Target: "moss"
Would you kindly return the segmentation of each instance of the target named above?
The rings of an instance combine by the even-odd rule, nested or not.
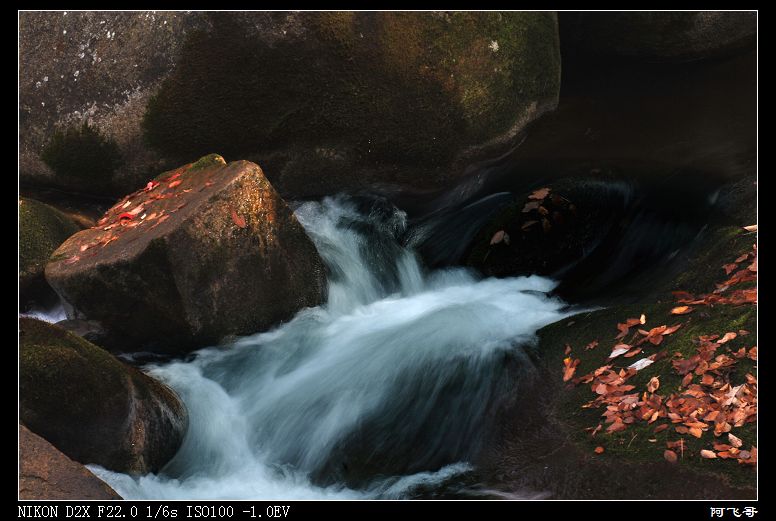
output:
[[[19,198],[19,279],[22,307],[27,307],[33,300],[39,304],[47,302],[54,293],[47,285],[43,276],[45,266],[55,249],[70,236],[79,231],[79,227],[68,217],[61,212],[43,203],[28,198]]]
[[[700,335],[718,334],[745,329],[751,334],[738,337],[718,349],[719,354],[742,347],[750,348],[757,344],[757,312],[753,305],[696,306],[691,314],[680,316],[670,315],[670,309],[676,305],[668,292],[675,289],[712,290],[725,274],[719,267],[751,249],[752,238],[744,235],[740,229],[722,228],[710,233],[699,252],[692,256],[681,280],[663,285],[661,291],[667,298],[579,314],[546,327],[539,331],[540,342],[536,354],[552,379],[559,384],[565,356],[581,359],[575,375],[584,375],[606,364],[617,334],[616,323],[645,314],[647,321],[645,328],[681,323],[682,327],[672,335],[666,336],[660,346],[654,347],[647,343],[643,353],[629,359],[618,357],[613,361],[615,370],[627,366],[645,355],[665,351],[669,356],[647,367],[627,381],[637,388],[632,392],[645,392],[648,381],[654,376],[660,377],[660,394],[666,396],[678,390],[683,377],[677,374],[671,364],[671,355],[678,352],[685,357],[695,354],[697,346],[693,341]],[[708,474],[710,479],[722,479],[734,487],[755,488],[756,474],[751,467],[740,465],[734,460],[705,460],[699,457],[700,449],[712,449],[712,441],[723,441],[707,432],[699,440],[689,435],[680,435],[671,427],[655,435],[654,428],[667,420],[661,420],[650,425],[640,420],[621,432],[610,434],[602,432],[593,437],[583,429],[603,423],[602,408],[582,408],[584,404],[596,398],[588,383],[561,388],[552,400],[551,415],[583,453],[591,454],[596,446],[605,446],[605,453],[599,457],[608,461],[629,464],[650,464],[661,460],[667,442],[682,438],[686,441],[685,455],[678,465],[703,475]],[[746,373],[756,374],[756,364],[745,357],[739,360],[729,375],[732,385],[744,383]],[[731,431],[743,440],[746,449],[757,444],[756,423],[749,423]],[[590,351],[583,348],[595,339],[601,344]],[[572,346],[572,352],[567,356],[564,351],[567,343]]]
[[[211,166],[220,165],[226,165],[226,162],[224,158],[218,154],[213,153],[202,157],[195,162],[190,166],[188,170],[193,171],[199,170],[207,168]]]
[[[96,128],[86,123],[80,126],[73,126],[63,130],[57,130],[41,153],[41,158],[54,172],[60,178],[71,178],[82,182],[91,183],[101,186],[109,183],[113,173],[120,164],[121,156],[117,145],[114,141],[103,136]]]

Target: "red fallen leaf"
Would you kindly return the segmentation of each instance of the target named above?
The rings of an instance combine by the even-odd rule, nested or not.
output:
[[[757,465],[757,448],[752,445],[750,451],[741,451],[739,454],[738,463],[740,464]],[[742,456],[744,455],[748,456],[745,458]]]
[[[532,200],[542,200],[546,198],[550,193],[551,189],[546,187],[536,190],[530,194],[528,198]]]
[[[709,459],[716,459],[716,454],[712,451],[703,449],[705,450],[700,450],[700,454],[702,458]]]
[[[668,441],[667,440],[666,445],[668,449],[672,449],[679,448],[680,452],[684,453],[683,452],[685,445],[684,439],[679,439],[679,440],[672,442]]]
[[[621,418],[617,418],[614,423],[612,423],[606,430],[611,433],[618,432],[625,430],[627,428],[625,424],[619,419]]]
[[[74,255],[63,262],[66,264],[73,264],[79,260],[81,258],[77,255]]]
[[[736,338],[737,337],[737,333],[733,332],[727,332],[721,339],[717,340],[716,344],[723,344],[727,342]]]
[[[536,220],[529,220],[531,221],[527,221],[521,225],[521,229],[524,231],[536,224],[538,224],[538,221]]]
[[[715,410],[714,410],[705,415],[703,418],[704,421],[712,422],[713,421],[719,416],[720,412],[721,411]]]
[[[599,341],[595,340],[591,342],[585,347],[585,350],[591,350],[595,348],[598,344],[598,342]]]
[[[672,314],[677,315],[681,315],[689,313],[693,311],[693,308],[689,306],[679,306],[674,308],[669,312]]]
[[[565,347],[564,354],[567,355],[570,353],[571,353],[572,349],[570,345],[569,344],[565,344]]]
[[[719,451],[728,451],[732,448],[730,445],[722,443],[717,442],[713,442],[713,446],[714,450]]]
[[[667,424],[661,424],[656,427],[653,432],[656,434],[661,432],[669,427],[669,425]]]
[[[625,359],[626,358],[630,358],[640,353],[643,350],[639,347],[635,347],[623,355]]]
[[[706,429],[710,426],[707,426],[709,425],[702,422],[694,421],[686,421],[685,420],[684,425],[692,429],[694,428],[699,429]]]
[[[119,220],[131,220],[136,216],[128,212],[123,212],[125,213],[121,213],[118,217]]]
[[[176,179],[180,177],[182,172],[178,171],[177,172],[167,178],[166,177],[166,181],[171,181]]]
[[[754,376],[749,373],[748,372],[745,376],[746,379],[748,384],[752,385],[756,385],[757,384],[757,380]]]
[[[676,432],[680,434],[687,434],[689,431],[690,430],[686,427],[680,425],[675,427]]]
[[[679,324],[676,324],[676,325],[669,327],[668,326],[662,334],[663,335],[669,335],[677,331],[683,325]]]
[[[540,205],[540,201],[530,201],[524,205],[523,210],[522,208],[522,213],[527,213],[533,210],[537,210]]]
[[[157,187],[160,183],[155,181],[149,181],[144,189],[145,192],[148,192],[152,190]]]
[[[728,275],[732,272],[736,270],[738,266],[737,265],[736,263],[729,263],[731,264],[726,264],[721,267],[725,270],[726,275]]]
[[[102,243],[102,247],[104,247],[108,244],[113,241],[118,240],[118,237],[114,236],[112,236],[103,242]]]
[[[670,463],[676,463],[678,458],[676,453],[674,451],[670,450],[665,450],[664,453],[664,458]]]
[[[659,377],[652,377],[648,383],[647,388],[648,392],[653,393],[659,389],[660,385]]]
[[[757,271],[757,260],[756,258],[753,262],[747,269],[752,272],[756,273]]]
[[[757,224],[754,225],[744,226],[743,229],[750,232],[757,232]]]
[[[599,446],[595,448],[594,451],[597,454],[601,454],[605,451],[604,447],[600,446]]]
[[[168,188],[172,189],[178,186],[182,183],[182,180],[177,180],[173,181],[168,184]]]
[[[83,252],[92,247],[95,244],[84,244],[79,247],[80,251]]]
[[[722,459],[728,459],[732,457],[734,457],[730,451],[721,451],[717,453],[717,456]]]
[[[681,387],[687,387],[691,382],[693,378],[693,374],[692,372],[688,372],[684,377],[681,383]]]
[[[673,291],[672,293],[674,296],[678,301],[687,300],[694,300],[694,296],[690,293],[685,291]]]
[[[714,378],[711,374],[705,373],[707,374],[704,374],[701,380],[701,384],[703,385],[710,386],[714,383]]]
[[[231,217],[233,221],[237,226],[241,228],[245,228],[246,226],[246,219],[237,214],[235,210],[231,210]],[[564,381],[566,381],[565,378]]]
[[[693,427],[689,428],[689,434],[693,435],[694,437],[699,438],[701,437],[703,432],[702,429],[696,427]]]
[[[745,260],[749,257],[749,253],[745,253],[740,256],[733,262],[738,263],[739,263]]]
[[[498,230],[493,236],[490,241],[490,245],[494,245],[503,242],[507,245],[511,244],[510,243],[510,239],[508,234],[503,230]],[[245,226],[240,226],[243,227]]]

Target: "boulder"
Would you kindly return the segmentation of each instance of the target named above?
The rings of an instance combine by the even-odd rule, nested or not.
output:
[[[70,236],[78,231],[79,227],[67,216],[49,205],[30,199],[19,197],[19,284],[21,305],[23,309],[34,303],[45,306],[52,297],[57,298],[44,279],[44,268],[50,256],[58,246]]]
[[[163,353],[178,353],[218,342],[228,336],[250,334],[267,329],[291,317],[302,308],[323,302],[326,272],[316,249],[285,202],[279,197],[257,165],[243,160],[226,164],[222,157],[214,154],[170,172],[165,172],[147,184],[146,188],[129,195],[108,210],[96,227],[75,234],[55,252],[46,268],[46,278],[62,299],[86,318],[99,321],[106,330],[134,342],[134,350],[148,350]]]
[[[557,105],[560,80],[560,55],[555,12],[413,12],[359,12],[61,13],[21,13],[20,42],[21,177],[24,182],[58,182],[82,190],[106,191],[97,183],[107,177],[125,192],[145,172],[162,170],[214,150],[260,162],[272,175],[271,181],[285,197],[297,197],[328,194],[370,186],[377,183],[425,188],[447,187],[474,162],[498,156],[515,145],[517,134],[530,122]]]
[[[80,464],[67,457],[44,439],[38,436],[22,425],[19,425],[19,498],[25,500],[116,500],[121,498],[113,489]]]
[[[184,405],[171,389],[136,369],[121,362],[102,349],[57,326],[29,318],[20,318],[19,377],[19,403],[21,420],[30,430],[43,437],[72,459],[85,464],[94,463],[115,471],[141,474],[159,470],[178,450],[187,427],[187,413]]]
[[[565,12],[560,15],[560,27],[563,42],[564,58],[575,55],[618,57],[651,61],[691,61],[719,57],[755,45],[757,30],[757,12],[703,11],[647,12],[624,11],[620,12]]]
[[[162,158],[145,144],[142,137],[141,124],[147,101],[174,66],[186,34],[203,23],[202,17],[196,13],[176,12],[108,12],[86,11],[32,12],[19,13],[19,41],[20,179],[22,184],[53,186],[72,191],[120,195],[135,189],[150,171],[161,171]],[[84,130],[84,123],[92,130]]]

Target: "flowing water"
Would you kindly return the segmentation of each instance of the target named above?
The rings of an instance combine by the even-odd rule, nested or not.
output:
[[[464,269],[425,271],[414,252],[398,240],[407,227],[404,213],[382,204],[366,208],[341,197],[302,204],[295,212],[318,248],[330,272],[327,303],[300,312],[293,320],[273,330],[244,338],[229,346],[198,351],[192,359],[146,367],[149,372],[175,388],[189,409],[190,425],[180,452],[160,473],[135,478],[96,467],[90,467],[126,498],[416,498],[419,490],[433,489],[467,474],[487,429],[489,407],[508,387],[505,358],[525,372],[533,368],[522,349],[533,342],[535,330],[566,315],[565,303],[546,294],[556,285],[552,280],[535,276],[505,279],[483,279]]]

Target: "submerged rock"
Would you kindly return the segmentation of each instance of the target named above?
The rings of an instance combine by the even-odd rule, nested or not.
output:
[[[122,498],[111,488],[82,465],[70,459],[45,440],[32,432],[24,426],[19,425],[19,498],[27,500],[114,500]]]
[[[102,349],[61,328],[35,319],[20,318],[20,365],[19,374],[20,418],[29,429],[44,437],[69,457],[82,463],[94,463],[115,471],[135,473],[145,473],[159,470],[178,450],[187,427],[188,416],[184,405],[171,389],[136,369],[121,362]]]
[[[71,235],[77,232],[79,228],[68,216],[48,205],[32,199],[19,198],[19,283],[21,305],[23,309],[34,303],[45,306],[51,298],[56,298],[53,292],[46,282],[44,276],[44,268],[54,250]]]
[[[86,318],[99,321],[105,329],[134,343],[134,349],[169,353],[182,352],[218,342],[227,336],[249,334],[264,330],[290,318],[302,308],[322,303],[325,285],[324,267],[317,251],[298,221],[264,176],[260,166],[246,161],[227,163],[215,153],[171,172],[163,173],[139,191],[125,197],[106,213],[97,226],[74,235],[56,251],[46,269],[46,278],[60,296]]]

